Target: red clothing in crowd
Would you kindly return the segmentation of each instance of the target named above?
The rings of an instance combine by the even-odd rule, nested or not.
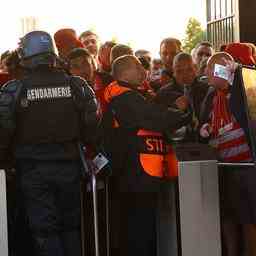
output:
[[[107,107],[107,103],[104,97],[104,93],[105,89],[113,80],[112,76],[110,74],[106,72],[96,71],[95,76],[94,91],[99,104],[100,104],[100,108],[103,114],[106,111]]]
[[[229,102],[228,96],[229,96],[228,92],[218,90],[213,100],[213,108],[211,118],[212,135],[213,139],[209,143],[217,149],[220,159],[225,162],[251,162],[252,158],[249,146],[247,142],[246,136],[244,131],[241,127],[239,123],[236,121],[229,108]]]
[[[228,45],[227,45],[225,49],[225,52],[229,53],[234,59],[244,65],[248,65],[249,66],[254,65],[256,64],[254,59],[253,57],[253,53],[251,47],[245,44],[241,43],[232,43]]]
[[[10,73],[5,72],[1,72],[0,70],[0,87],[6,83],[7,82],[11,80],[12,79],[10,75],[8,74]]]
[[[150,82],[146,80],[141,84],[142,85],[138,87],[138,91],[144,96],[146,97],[149,95],[147,94],[151,94],[153,91],[152,87],[150,86]]]

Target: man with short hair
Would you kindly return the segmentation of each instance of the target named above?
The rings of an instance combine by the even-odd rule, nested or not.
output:
[[[181,43],[178,39],[174,38],[167,38],[163,40],[162,41],[160,45],[160,56],[163,63],[165,69],[171,74],[173,67],[173,60],[176,55],[180,52],[181,52]]]
[[[89,30],[88,30],[84,32],[79,36],[79,39],[83,44],[86,49],[93,55],[95,59],[97,58],[100,42],[99,38],[97,34]]]
[[[104,142],[105,148],[108,153],[113,166],[114,173],[113,174],[116,179],[116,194],[120,195],[119,201],[121,205],[120,224],[120,242],[119,246],[121,250],[119,254],[124,256],[128,255],[139,256],[143,255],[152,256],[157,255],[156,219],[157,203],[157,194],[159,190],[159,181],[161,178],[175,176],[176,164],[171,165],[170,152],[165,146],[166,145],[163,137],[163,133],[173,131],[189,122],[190,118],[190,113],[176,109],[163,109],[159,106],[146,101],[144,97],[138,92],[138,88],[145,79],[146,75],[145,71],[138,59],[134,56],[130,55],[126,55],[116,59],[113,64],[112,69],[112,73],[115,81],[106,87],[105,92],[105,98],[108,105],[108,110],[102,120],[108,120],[105,128],[109,127]],[[153,145],[155,141],[159,142],[163,146],[158,147]],[[166,163],[165,165],[163,159],[166,155]]]
[[[135,53],[135,55],[137,58],[141,58],[146,60],[150,65],[149,69],[150,67],[151,69],[152,57],[152,53],[151,55],[150,51],[142,49],[139,50],[138,49]]]
[[[81,77],[87,81],[90,85],[91,86],[93,86],[95,73],[95,69],[93,57],[91,55],[86,49],[82,48],[76,48],[72,50],[68,56],[69,70],[72,75],[80,76]]]
[[[167,84],[172,81],[173,77],[173,60],[176,55],[180,52],[181,52],[181,43],[178,39],[174,38],[166,38],[161,42],[160,47],[160,55],[163,65],[163,71],[162,69],[160,83],[154,83],[154,81],[152,81],[151,86],[156,91],[160,89],[163,86]]]
[[[189,105],[192,110],[194,114],[194,123],[186,135],[186,139],[194,141],[196,139],[196,135],[195,130],[197,125],[201,110],[201,105],[204,98],[209,88],[207,84],[198,80],[196,67],[192,60],[192,56],[186,53],[182,52],[175,56],[173,62],[173,81],[159,90],[154,100],[158,104],[165,106],[166,108],[177,105],[182,108],[185,108]]]
[[[198,69],[199,69],[200,65],[204,59],[208,59],[213,55],[214,51],[211,43],[206,41],[205,41],[198,43],[194,50],[194,54],[192,55],[194,63],[195,63]]]

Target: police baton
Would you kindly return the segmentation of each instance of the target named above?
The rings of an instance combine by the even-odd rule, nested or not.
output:
[[[95,174],[94,170],[90,170],[86,161],[84,153],[85,153],[85,147],[80,143],[78,144],[80,156],[84,170],[84,175],[89,175],[91,179],[91,183],[93,196],[93,206],[94,224],[94,232],[95,250],[95,256],[99,256],[99,244],[98,225],[98,212],[97,205],[98,207],[97,200],[97,189],[96,172]]]

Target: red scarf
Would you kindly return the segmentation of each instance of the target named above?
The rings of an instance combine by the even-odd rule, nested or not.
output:
[[[220,129],[233,122],[234,120],[232,113],[230,112],[228,100],[228,91],[218,90],[213,100],[213,107],[211,121],[212,130],[212,134],[214,138],[218,137]]]
[[[218,90],[216,95],[213,100],[213,108],[211,120],[212,134],[212,139],[210,143],[212,145],[217,149],[219,156],[220,160],[227,162],[248,162],[252,160],[251,155],[250,149],[247,142],[245,134],[239,123],[235,119],[229,108],[229,101],[228,97],[229,95],[228,91],[224,91]]]

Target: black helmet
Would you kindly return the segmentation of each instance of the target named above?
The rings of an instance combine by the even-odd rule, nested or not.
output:
[[[27,34],[20,40],[18,52],[21,59],[21,61],[24,65],[25,67],[26,60],[31,60],[27,63],[33,67],[42,64],[49,64],[51,60],[52,62],[52,57],[56,56],[55,47],[53,41],[51,37],[47,32],[41,31],[34,31]],[[48,57],[51,56],[51,58]]]

